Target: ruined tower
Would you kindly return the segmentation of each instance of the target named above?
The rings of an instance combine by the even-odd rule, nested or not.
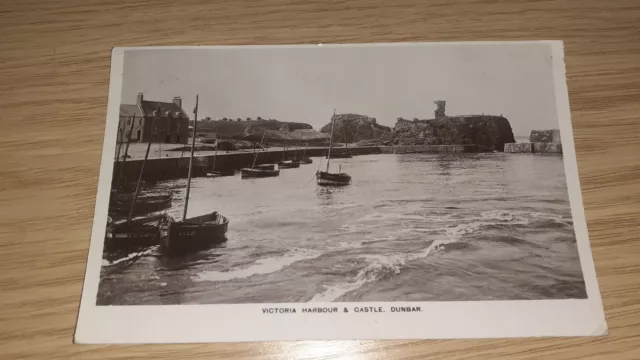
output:
[[[435,111],[435,119],[439,119],[444,118],[446,117],[445,113],[446,101],[442,100],[438,100],[433,102],[437,105],[437,109]]]

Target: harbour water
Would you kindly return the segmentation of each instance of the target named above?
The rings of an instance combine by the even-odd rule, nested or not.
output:
[[[195,178],[192,182],[189,217],[217,210],[230,219],[228,240],[224,246],[181,257],[167,257],[158,247],[115,259],[104,260],[97,304],[116,305],[312,302],[349,301],[451,301],[585,298],[586,294],[576,244],[561,155],[482,153],[478,154],[437,154],[371,155],[332,160],[332,168],[340,166],[354,178],[351,185],[339,188],[317,187],[313,175],[322,164],[320,158],[297,169],[283,169],[278,177],[242,180],[238,176],[215,178]],[[179,219],[182,214],[186,179],[155,184],[156,189],[177,189],[170,214]]]

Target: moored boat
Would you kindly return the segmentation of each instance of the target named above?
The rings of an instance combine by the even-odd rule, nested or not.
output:
[[[127,219],[113,220],[110,216],[108,219],[105,236],[105,247],[107,250],[136,248],[158,245],[166,230],[166,225],[172,220],[169,216],[164,214]]]
[[[197,122],[198,96],[197,96],[194,111],[194,117],[191,152],[183,215],[182,220],[169,223],[168,230],[168,235],[164,243],[164,247],[167,252],[171,254],[202,250],[213,245],[221,243],[226,241],[226,234],[228,227],[229,220],[224,216],[216,211],[204,215],[188,218],[187,215],[191,185]]]
[[[303,157],[297,160],[300,164],[309,164],[313,163],[313,160],[309,157]]]
[[[218,147],[219,143],[218,139],[216,134],[215,143],[215,149],[211,171],[207,171],[206,176],[210,178],[220,177],[225,176],[231,176],[235,175],[235,171],[228,169],[220,169],[216,170],[216,164]]]
[[[331,185],[336,186],[349,185],[351,182],[351,176],[345,173],[331,173],[323,171],[317,171],[316,176],[318,185]]]
[[[269,164],[255,165],[258,158],[259,152],[255,152],[253,162],[251,168],[243,168],[241,171],[241,178],[244,179],[251,178],[255,178],[274,177],[279,175],[280,171],[279,169],[275,169],[275,164]],[[264,139],[265,134],[264,132],[259,146],[262,146]]]
[[[275,170],[275,164],[262,164],[260,165],[256,165],[255,164],[254,169],[267,170]]]
[[[254,169],[248,168],[246,168],[241,170],[241,178],[257,178],[270,177],[274,177],[279,175],[280,171],[279,169],[264,169],[252,168]]]
[[[316,176],[317,184],[323,186],[340,186],[349,185],[351,182],[351,176],[346,173],[341,172],[341,165],[338,173],[330,173],[330,159],[333,158],[332,150],[333,136],[335,120],[335,109],[331,123],[331,134],[329,148],[327,156],[327,162],[326,171],[317,171]]]
[[[207,177],[216,177],[231,176],[235,175],[235,171],[231,170],[222,170],[220,171],[211,171],[207,172]]]
[[[226,242],[226,233],[228,229],[229,220],[224,216],[217,212],[207,214],[190,218],[182,221],[169,223],[168,230],[168,236],[165,242],[166,249],[173,253],[181,253],[201,250],[222,243]]]
[[[131,204],[133,198],[129,199],[125,197],[118,199],[118,195],[115,200],[110,201],[108,210],[109,214],[124,215],[131,213],[132,216],[135,216],[152,213],[166,209],[171,206],[172,199],[170,194],[164,195],[155,195],[141,196],[136,199],[135,204]]]

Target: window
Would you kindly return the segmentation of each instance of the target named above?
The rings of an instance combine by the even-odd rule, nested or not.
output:
[[[142,125],[142,120],[143,120],[141,116],[139,119],[139,125]]]
[[[141,130],[138,130],[137,132],[136,141],[140,141],[141,135]]]
[[[127,121],[127,125],[130,125],[131,123],[131,118],[128,118]]]
[[[166,134],[165,139],[165,143],[170,143],[171,141],[171,136],[168,134]]]

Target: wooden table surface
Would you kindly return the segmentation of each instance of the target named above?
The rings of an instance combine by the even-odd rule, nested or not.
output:
[[[0,5],[0,264],[0,358],[95,359],[161,358],[314,359],[640,359],[640,287],[640,44],[640,1],[501,0],[365,1],[326,0],[146,1],[73,0],[63,1],[3,1]],[[143,346],[93,346],[72,344],[89,242],[105,122],[111,47],[117,46],[316,43],[467,40],[529,40],[560,39],[565,41],[568,82],[580,175],[594,257],[610,331],[608,336],[599,338],[448,341],[352,341]]]

